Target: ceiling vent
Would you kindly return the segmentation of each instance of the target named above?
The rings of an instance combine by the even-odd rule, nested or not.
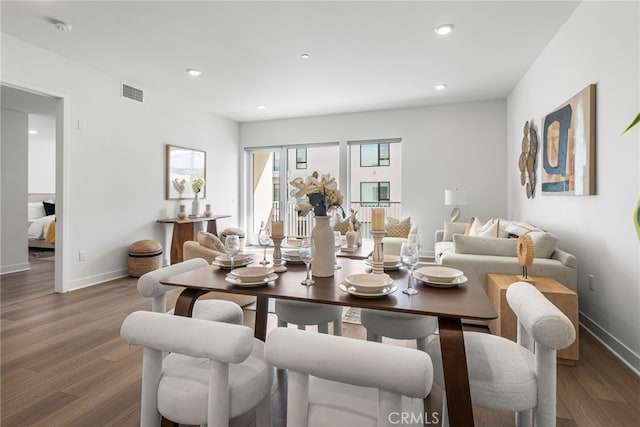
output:
[[[143,90],[134,87],[125,83],[121,83],[121,97],[126,98],[139,103],[144,103],[144,94]]]

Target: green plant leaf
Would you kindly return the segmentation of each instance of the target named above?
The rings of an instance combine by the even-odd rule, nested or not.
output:
[[[625,133],[635,126],[639,123],[640,123],[640,113],[639,113],[632,122],[622,133],[623,134]]]

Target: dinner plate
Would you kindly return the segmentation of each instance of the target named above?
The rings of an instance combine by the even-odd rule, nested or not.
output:
[[[237,268],[246,266],[252,263],[254,259],[250,258],[242,261],[234,261],[234,269]],[[219,260],[213,260],[212,265],[218,266],[218,267],[226,269],[230,269],[231,267],[230,261],[229,263],[223,262],[217,261]]]
[[[386,271],[393,271],[397,270],[403,265],[402,262],[399,262],[395,264],[390,264],[384,263],[382,268]],[[370,267],[374,266],[373,265],[372,260],[370,259],[365,259],[365,264]]]
[[[253,259],[251,255],[247,254],[239,254],[235,256],[234,257],[234,265],[242,262],[246,262],[247,260],[251,260]],[[229,256],[225,254],[220,255],[216,256],[215,260],[223,264],[230,264],[231,260]]]
[[[460,276],[455,278],[450,281],[434,281],[425,276],[418,271],[415,271],[413,275],[416,279],[420,281],[429,286],[436,287],[446,288],[455,287],[468,281],[468,278],[465,276]]]
[[[299,254],[299,250],[295,249],[297,250],[292,250],[284,251],[283,253],[283,257],[287,257],[293,259],[300,259]]]
[[[273,273],[274,273],[274,269],[270,267],[256,266],[252,267],[243,267],[231,270],[230,274],[245,282],[251,281],[255,282],[259,281]]]
[[[444,282],[451,281],[456,278],[463,276],[464,273],[460,270],[448,267],[436,266],[424,266],[426,267],[421,267],[416,270],[426,277],[431,281]]]
[[[391,294],[397,290],[397,285],[394,284],[390,286],[385,287],[381,292],[373,293],[368,293],[358,292],[355,287],[343,282],[338,285],[340,290],[353,296],[364,298],[376,298],[385,296]]]
[[[283,256],[283,259],[289,264],[304,264],[304,262],[299,258],[289,258],[285,256]]]
[[[383,289],[393,284],[393,279],[385,274],[372,274],[363,273],[359,274],[352,274],[345,277],[345,282],[356,289],[360,293],[379,293]]]
[[[258,281],[245,281],[241,280],[235,276],[228,274],[225,276],[225,280],[228,282],[238,286],[251,287],[261,286],[266,284],[275,280],[279,277],[276,273],[272,273]]]

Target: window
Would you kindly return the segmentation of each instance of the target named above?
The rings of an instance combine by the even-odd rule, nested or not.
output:
[[[279,202],[280,194],[280,183],[273,183],[273,201],[275,202]]]
[[[296,148],[296,169],[307,169],[307,149],[305,148]]]
[[[374,202],[390,202],[390,182],[360,182],[360,194],[361,202],[369,203]]]
[[[279,172],[280,170],[280,153],[278,152],[274,152],[273,155],[273,171],[275,172]]]
[[[378,143],[374,144],[360,144],[360,167],[367,167],[390,166],[390,150],[389,143]]]

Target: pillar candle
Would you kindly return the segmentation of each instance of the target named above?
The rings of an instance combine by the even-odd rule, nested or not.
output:
[[[275,236],[282,236],[284,235],[283,228],[283,221],[273,221],[272,224],[272,235]]]
[[[384,208],[372,208],[372,225],[371,230],[374,231],[384,231],[384,223],[385,223],[384,219],[384,215],[385,211]]]

